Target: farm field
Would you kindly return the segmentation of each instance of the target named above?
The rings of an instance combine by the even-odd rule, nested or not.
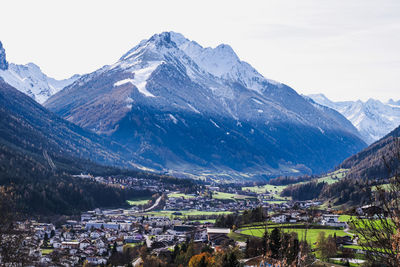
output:
[[[281,197],[280,194],[287,186],[287,185],[282,186],[278,186],[267,184],[262,186],[244,187],[242,189],[243,191],[247,191],[254,192],[258,194],[266,193],[268,191],[273,198],[278,201],[286,202],[286,201],[290,199],[290,198],[285,197]],[[278,203],[280,202],[270,202],[273,203],[280,204]]]
[[[167,195],[169,196],[167,197],[172,198],[180,198],[184,197],[182,198],[187,199],[195,198],[195,196],[182,193],[171,193]]]
[[[194,220],[192,221],[198,222],[202,224],[207,223],[213,223],[214,224],[216,220],[214,219],[207,219],[203,220]]]
[[[253,198],[253,197],[243,195],[227,193],[223,192],[213,192],[212,194],[212,198],[215,199],[225,199],[238,200],[242,200],[246,199]]]
[[[53,252],[53,249],[41,249],[42,256],[43,255],[47,255]]]
[[[264,193],[267,191],[271,193],[272,195],[278,199],[283,199],[280,195],[280,193],[289,185],[275,185],[268,184],[261,186],[243,187],[242,189],[245,191],[249,191],[254,192],[260,194],[260,193]],[[315,179],[316,181],[321,182],[325,182],[329,184],[335,183],[336,182],[340,179],[344,177],[347,171],[347,169],[340,169],[333,172],[329,173],[322,177]],[[295,184],[300,184],[305,182],[299,182],[301,183],[297,183]]]
[[[330,184],[334,183],[338,181],[344,177],[348,170],[346,169],[340,169],[333,172],[327,174],[327,175],[317,179],[318,182],[325,182],[329,184]]]
[[[127,203],[132,206],[144,205],[148,203],[148,201],[152,198],[139,198],[137,199],[131,200],[127,200]]]
[[[271,192],[274,194],[275,194],[279,195],[282,191],[284,189],[287,187],[286,185],[282,186],[278,186],[267,184],[266,185],[260,186],[246,187],[242,187],[243,191],[249,191],[254,192],[260,194],[260,193],[264,193],[267,191]]]
[[[188,210],[162,210],[160,211],[153,211],[145,213],[147,215],[160,216],[164,216],[171,217],[169,216],[176,217],[195,216],[208,215],[216,215],[229,214],[233,212],[225,211],[220,211],[216,212],[212,211],[208,211]],[[181,215],[175,215],[172,213],[181,213]]]
[[[125,245],[130,247],[134,247],[138,246],[143,245],[143,242],[139,242],[141,243],[126,243]]]
[[[357,218],[355,216],[347,215],[342,215],[337,219],[341,222],[348,222],[352,219],[353,219]]]
[[[314,247],[319,233],[321,232],[325,232],[326,236],[331,235],[333,236],[336,233],[337,236],[344,236],[349,235],[342,230],[322,229],[307,229],[307,236],[306,238],[308,243],[309,243]],[[251,236],[262,237],[266,229],[262,228],[246,228],[240,231],[241,235],[242,234]],[[295,232],[298,234],[299,239],[304,239],[304,237],[306,233],[306,229],[294,228],[281,228],[281,230],[288,233]],[[272,231],[271,227],[269,230]]]

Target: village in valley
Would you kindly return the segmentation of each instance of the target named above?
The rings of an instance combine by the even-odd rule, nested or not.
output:
[[[56,223],[46,223],[34,220],[19,221],[15,225],[16,229],[24,233],[24,249],[30,257],[30,261],[42,266],[51,266],[55,265],[72,266],[85,263],[93,266],[109,264],[114,254],[124,254],[132,248],[145,247],[149,254],[162,258],[170,258],[176,248],[184,243],[192,243],[215,250],[225,246],[238,247],[244,254],[250,238],[261,238],[265,232],[278,228],[283,232],[296,232],[299,239],[306,238],[312,249],[315,245],[317,236],[321,232],[334,236],[338,248],[350,250],[352,256],[364,253],[357,244],[358,238],[351,231],[347,222],[353,217],[339,212],[318,201],[295,201],[280,196],[281,186],[251,186],[204,184],[195,187],[195,192],[185,192],[185,188],[171,183],[128,177],[95,177],[88,175],[79,175],[75,179],[89,179],[115,186],[146,189],[152,192],[152,197],[128,201],[128,207],[109,209],[97,209],[84,212],[78,217],[72,217]],[[260,210],[262,219],[243,225],[230,225],[223,222],[224,215],[238,216],[252,210]],[[257,261],[253,258],[240,260],[244,266],[259,266],[262,258]],[[138,255],[130,262],[131,266],[141,266],[143,255]],[[359,215],[371,211],[371,206],[358,208],[355,212]],[[362,260],[352,259],[356,263],[362,263]]]

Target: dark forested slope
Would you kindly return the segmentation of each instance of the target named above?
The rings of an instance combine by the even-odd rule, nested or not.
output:
[[[84,130],[56,116],[19,91],[0,80],[0,182],[1,192],[9,192],[16,202],[16,211],[32,214],[67,214],[86,209],[102,206],[114,206],[123,204],[127,198],[151,193],[144,191],[121,190],[81,179],[73,178],[71,174],[88,171],[98,173],[119,173],[119,170],[99,165],[88,160],[89,158],[99,162],[111,164],[118,161],[123,162],[117,152],[128,153],[123,147],[106,139]],[[131,172],[135,174],[145,176],[146,174]]]
[[[395,172],[400,170],[399,158],[398,154],[400,149],[400,126],[387,135],[360,152],[350,157],[343,162],[339,167],[350,169],[347,175],[350,178],[357,178],[376,179],[387,178]]]

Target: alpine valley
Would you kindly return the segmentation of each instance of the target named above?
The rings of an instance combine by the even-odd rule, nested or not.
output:
[[[123,145],[137,156],[152,162],[147,168],[176,175],[248,179],[257,179],[286,174],[296,174],[326,171],[366,146],[356,128],[337,111],[308,101],[287,85],[265,78],[246,62],[241,61],[229,45],[222,44],[214,48],[206,48],[176,32],[164,32],[142,41],[119,59],[115,64],[105,66],[94,72],[83,76],[50,97],[44,104],[46,108],[73,123],[101,135],[106,136]],[[143,161],[138,164],[146,165]]]
[[[361,5],[356,2],[331,3],[314,0],[296,4],[294,8],[276,1],[254,1],[249,3],[185,3],[174,1],[81,1],[78,5],[70,1],[7,1],[3,5],[0,50],[0,266],[123,266],[150,267],[329,266],[400,266],[400,103],[395,80],[399,56],[397,46],[400,21],[400,5],[391,3]],[[254,63],[264,68],[266,73],[259,72],[227,44],[206,47],[174,31],[160,32],[170,26],[185,30],[207,42],[226,40],[253,56]],[[324,87],[327,95],[337,98],[356,96],[361,99],[387,96],[394,98],[385,103],[375,99],[335,102],[322,95],[301,95],[314,87]],[[288,85],[271,79],[273,75],[304,85],[295,90]],[[134,46],[125,47],[134,40]]]

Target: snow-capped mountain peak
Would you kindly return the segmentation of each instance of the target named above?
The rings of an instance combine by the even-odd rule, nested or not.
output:
[[[400,106],[400,100],[396,101],[392,99],[389,99],[388,103],[387,101],[387,104],[396,106]]]
[[[221,44],[214,48],[208,47],[204,48],[196,42],[185,38],[182,34],[174,32],[164,32],[154,35],[150,38],[142,41],[136,46],[123,55],[120,59],[113,67],[119,66],[127,69],[136,64],[143,64],[143,61],[155,61],[170,60],[175,57],[181,60],[184,59],[184,63],[187,73],[195,79],[199,78],[197,74],[200,73],[200,76],[204,76],[204,73],[215,76],[217,78],[222,79],[231,83],[239,83],[244,87],[255,91],[261,94],[268,86],[269,83],[278,86],[282,84],[265,78],[259,73],[249,64],[241,60],[230,46],[226,44]],[[221,94],[221,90],[216,90],[216,94]]]
[[[36,100],[37,102],[42,103],[48,99],[52,95],[56,93],[79,78],[79,75],[75,75],[67,79],[59,80],[49,77],[43,73],[39,66],[33,63],[29,63],[24,65],[20,65],[7,62],[5,51],[0,41],[0,77],[7,83]]]

